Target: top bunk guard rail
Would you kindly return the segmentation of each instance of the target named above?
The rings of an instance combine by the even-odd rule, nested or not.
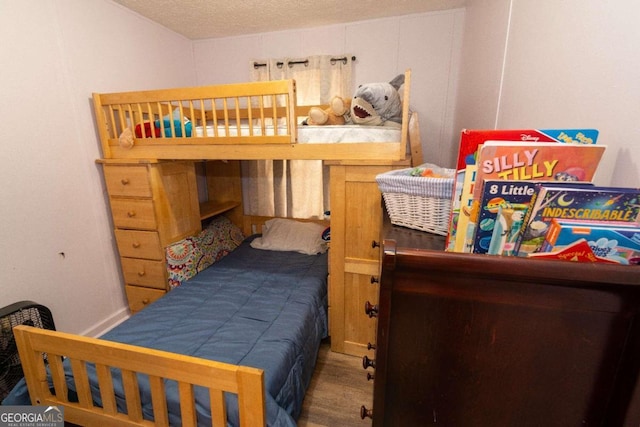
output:
[[[342,142],[298,143],[298,120],[307,115],[309,107],[298,107],[296,99],[296,83],[293,79],[170,89],[100,94],[94,92],[93,97],[97,125],[104,159],[146,159],[191,160],[212,159],[235,160],[273,159],[353,160],[364,161],[397,161],[406,159],[410,121],[417,127],[417,118],[411,121],[409,112],[410,70],[406,70],[403,97],[403,121],[399,141],[383,142]]]
[[[146,155],[138,152],[145,151],[144,147],[152,147],[155,151],[166,152],[162,147],[179,146],[252,144],[291,144],[296,142],[296,89],[294,80],[274,81],[219,85],[187,88],[101,94],[93,94],[94,104],[104,158],[161,158],[166,156]]]

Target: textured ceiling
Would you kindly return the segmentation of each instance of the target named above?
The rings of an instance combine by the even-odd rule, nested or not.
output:
[[[359,0],[348,2],[337,0],[157,0],[113,0],[116,2],[192,40],[224,37],[266,32],[313,27],[432,11],[451,9],[464,6],[466,0]]]

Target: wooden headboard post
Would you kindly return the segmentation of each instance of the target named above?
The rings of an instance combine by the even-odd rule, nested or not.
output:
[[[405,72],[405,78],[403,86],[403,92],[402,96],[403,108],[402,115],[403,131],[401,137],[401,143],[398,148],[397,158],[401,159],[405,158],[406,154],[407,147],[409,135],[410,113],[410,98],[411,76],[411,70],[407,69]]]
[[[103,158],[106,159],[112,158],[112,155],[108,141],[109,141],[109,127],[106,116],[106,111],[102,104],[101,95],[97,93],[93,93],[93,97],[94,111],[96,123],[102,148]]]

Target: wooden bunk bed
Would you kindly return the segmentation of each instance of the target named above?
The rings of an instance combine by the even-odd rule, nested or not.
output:
[[[200,232],[202,219],[225,214],[248,234],[251,220],[244,217],[241,200],[230,189],[239,186],[239,160],[268,159],[306,159],[323,160],[336,167],[331,176],[347,177],[331,190],[346,197],[350,179],[366,188],[366,205],[381,210],[380,197],[373,178],[379,172],[421,161],[417,114],[409,113],[410,70],[405,73],[402,126],[391,139],[368,141],[349,139],[341,142],[322,140],[301,141],[301,135],[308,130],[297,124],[309,109],[297,106],[295,82],[290,80],[177,89],[94,95],[96,122],[102,146],[105,175],[121,257],[134,257],[123,252],[123,243],[140,250],[140,242],[123,237],[119,231],[135,228],[154,232],[156,246],[162,250],[166,245]],[[237,420],[241,426],[266,425],[269,410],[263,370],[150,349],[135,342],[121,343],[19,327],[15,333],[27,372],[26,379],[33,404],[64,406],[68,422],[84,425],[171,425],[164,394],[166,381],[177,383],[179,416],[183,425],[198,425],[203,417],[194,410],[202,403],[194,400],[195,391],[202,387],[209,388],[210,418],[214,425],[225,425],[229,393],[237,395]],[[336,230],[332,230],[332,249],[331,274],[340,273],[332,281],[328,299],[334,298],[333,314],[329,313],[340,340],[348,341],[344,325],[335,325],[347,319],[340,282],[351,273],[348,263],[354,263],[344,235],[333,237],[334,232],[345,234],[349,228],[344,219],[349,202],[335,201],[332,195],[332,226],[336,220]],[[218,181],[209,184],[209,190],[220,191],[222,198],[198,205],[194,187],[193,161],[221,161],[223,172],[211,172]],[[127,285],[127,295],[134,313],[164,295],[167,290],[149,289],[138,305],[133,304],[129,289],[139,292],[142,287]],[[357,273],[369,274],[378,270],[378,248],[367,252],[366,260],[355,259]],[[153,222],[136,225],[140,213],[118,207],[123,200],[127,203],[142,201]],[[78,398],[68,398],[67,377],[58,356],[64,356],[77,379],[74,388]],[[110,372],[111,367],[122,371],[121,395],[115,397]],[[141,399],[151,403],[153,421],[144,413]],[[132,180],[110,173],[114,171],[131,173]],[[141,394],[139,383],[145,383],[151,394]],[[149,274],[137,272],[142,284]],[[363,228],[377,235],[374,224]],[[49,355],[49,367],[42,363],[44,354]],[[95,376],[85,373],[88,366],[95,370]],[[124,279],[129,283],[127,270],[123,262]],[[356,191],[362,204],[362,191]],[[122,213],[124,225],[117,216]]]

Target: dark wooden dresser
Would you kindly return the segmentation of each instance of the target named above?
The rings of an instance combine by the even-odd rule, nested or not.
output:
[[[388,225],[384,239],[379,305],[366,308],[378,321],[375,359],[364,357],[363,364],[375,381],[373,409],[362,407],[361,416],[373,418],[373,426],[519,426],[640,426],[640,393],[637,388],[640,365],[640,268],[450,253],[441,250],[445,243],[441,237]]]

